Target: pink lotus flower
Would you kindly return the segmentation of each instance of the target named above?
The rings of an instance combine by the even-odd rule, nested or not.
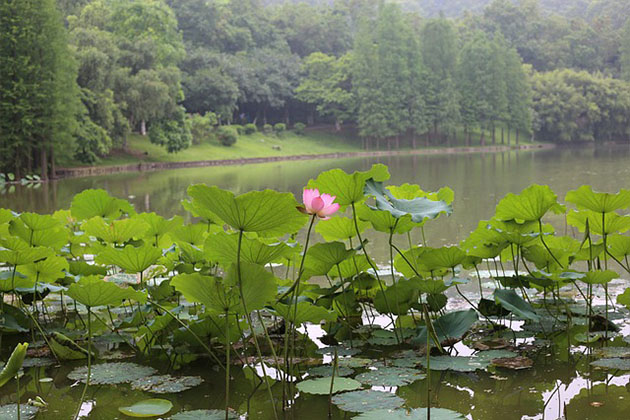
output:
[[[328,220],[330,216],[339,210],[340,206],[338,203],[333,203],[337,196],[332,196],[328,194],[320,194],[318,189],[305,189],[303,192],[303,201],[304,207],[299,208],[301,211],[307,214],[316,215],[324,220]]]

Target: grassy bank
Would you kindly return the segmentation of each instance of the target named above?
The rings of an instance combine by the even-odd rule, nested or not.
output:
[[[116,150],[110,155],[99,160],[94,166],[109,166],[131,164],[142,162],[186,162],[208,160],[225,160],[282,156],[311,155],[338,153],[360,152],[364,150],[362,141],[351,132],[333,133],[326,130],[318,130],[299,135],[289,131],[280,136],[273,134],[256,133],[249,135],[240,135],[233,146],[223,146],[214,138],[203,141],[177,153],[168,153],[164,147],[150,143],[147,137],[135,134],[129,136],[126,150]],[[457,130],[457,140],[452,139],[448,145],[444,142],[431,142],[429,147],[433,149],[443,147],[462,147],[466,145],[463,130]],[[59,165],[63,167],[87,166],[75,160],[69,160]],[[479,130],[472,130],[472,146],[479,146]],[[404,140],[400,143],[401,149],[411,149],[411,142]],[[416,145],[420,149],[426,147],[425,138],[419,138]],[[486,131],[486,146],[491,145],[491,134]],[[520,135],[520,144],[527,144],[528,136]],[[387,142],[383,141],[380,145],[381,150],[388,150]],[[515,134],[512,130],[510,144],[515,145]],[[497,128],[497,144],[501,143],[500,132]],[[506,135],[505,144],[509,143]]]

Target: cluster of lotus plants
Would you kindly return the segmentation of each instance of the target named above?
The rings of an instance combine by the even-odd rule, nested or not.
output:
[[[86,190],[75,196],[69,209],[46,215],[0,210],[0,292],[2,296],[0,335],[23,334],[48,349],[57,363],[86,358],[86,366],[70,372],[69,378],[84,383],[82,401],[92,380],[110,384],[123,363],[101,363],[93,338],[105,335],[116,338],[139,356],[175,366],[203,358],[225,375],[225,411],[207,412],[207,418],[236,418],[230,404],[231,368],[247,369],[265,387],[276,419],[303,393],[327,395],[330,407],[361,413],[357,418],[367,420],[395,414],[403,418],[463,418],[461,413],[432,407],[431,388],[427,387],[426,408],[407,410],[395,395],[361,388],[367,385],[404,385],[454,365],[528,367],[531,361],[517,352],[494,350],[493,344],[510,336],[512,321],[519,320],[545,334],[570,330],[579,318],[587,330],[569,337],[576,343],[587,344],[609,340],[617,328],[608,315],[615,305],[630,306],[630,288],[612,299],[607,284],[629,270],[630,238],[622,234],[630,229],[630,217],[622,212],[630,207],[630,190],[613,194],[593,192],[588,185],[567,193],[564,206],[549,187],[535,185],[501,200],[492,219],[483,222],[461,243],[436,248],[413,242],[411,233],[436,217],[452,213],[453,191],[448,188],[428,193],[415,184],[387,185],[388,168],[377,164],[368,171],[349,174],[337,169],[322,173],[305,187],[300,203],[292,194],[266,190],[237,194],[207,185],[192,185],[182,206],[195,219],[188,224],[179,216],[168,219],[154,213],[137,213],[127,201],[112,197],[105,190]],[[349,357],[364,349],[384,346],[408,351],[407,356],[349,379],[344,372],[361,364],[362,359]],[[331,363],[307,372],[300,363],[305,351],[305,325],[320,325],[324,334],[320,340],[328,346]],[[169,400],[151,399],[119,410],[128,415],[164,415],[172,409]],[[19,376],[19,368],[27,352],[27,344],[18,346],[0,376],[0,386]],[[482,352],[474,358],[456,357],[450,350],[473,330]],[[153,376],[152,382],[134,383],[134,387],[196,386],[201,381],[192,376],[181,380]],[[375,261],[370,250],[388,248],[388,261]],[[447,302],[457,297],[470,307],[452,310]],[[596,291],[604,294],[603,312],[592,304]],[[482,269],[491,279],[491,288],[482,285]],[[571,235],[559,235],[549,219]],[[570,289],[577,292],[574,299],[563,292]],[[478,290],[478,294],[461,291],[462,287]],[[598,360],[602,367],[616,362]],[[146,377],[156,372],[147,366]]]

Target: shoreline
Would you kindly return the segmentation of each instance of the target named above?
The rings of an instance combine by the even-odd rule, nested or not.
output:
[[[358,157],[368,157],[410,155],[456,154],[477,153],[494,153],[519,150],[552,149],[556,145],[545,143],[540,144],[506,145],[434,148],[406,150],[369,151],[324,153],[324,154],[274,156],[263,157],[192,161],[174,162],[141,162],[130,164],[103,166],[75,167],[67,168],[58,168],[56,172],[56,179],[96,176],[130,172],[142,172],[175,169],[201,167],[243,165],[283,161],[297,161],[323,159],[332,159]]]

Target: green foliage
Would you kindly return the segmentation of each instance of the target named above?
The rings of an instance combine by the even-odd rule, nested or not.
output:
[[[273,130],[276,135],[281,136],[286,130],[286,124],[282,123],[278,123],[273,126]]]
[[[222,126],[217,128],[216,133],[218,139],[222,145],[227,146],[231,146],[236,143],[238,138],[238,134],[235,128],[231,127]]]
[[[11,354],[6,364],[0,372],[0,388],[3,386],[17,375],[22,366],[26,353],[28,347],[28,343],[23,343],[17,345]]]
[[[303,135],[305,132],[306,126],[304,123],[298,122],[293,125],[293,130],[296,134],[301,135]]]
[[[161,399],[146,399],[148,400],[143,400],[126,407],[119,407],[118,410],[125,415],[132,417],[154,417],[163,415],[169,412],[173,406],[169,400]]]
[[[264,124],[263,127],[263,133],[268,134],[274,133],[273,132],[273,126],[270,124]]]
[[[244,125],[244,134],[249,135],[253,134],[257,132],[257,128],[255,124],[249,123]]]

